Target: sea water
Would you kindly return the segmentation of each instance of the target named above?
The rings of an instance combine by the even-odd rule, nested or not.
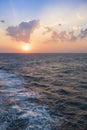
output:
[[[0,54],[0,130],[86,130],[87,128],[87,54]]]

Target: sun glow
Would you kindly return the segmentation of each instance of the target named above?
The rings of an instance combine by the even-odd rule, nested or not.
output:
[[[30,44],[25,43],[27,44],[22,45],[22,49],[23,51],[27,51],[31,50],[31,48]]]

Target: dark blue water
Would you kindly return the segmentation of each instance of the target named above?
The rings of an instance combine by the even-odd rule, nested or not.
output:
[[[87,54],[0,54],[0,130],[87,130]]]

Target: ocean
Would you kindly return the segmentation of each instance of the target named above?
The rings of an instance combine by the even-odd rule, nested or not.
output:
[[[87,54],[0,54],[0,130],[87,130]]]

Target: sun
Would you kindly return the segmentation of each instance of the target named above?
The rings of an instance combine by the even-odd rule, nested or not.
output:
[[[31,50],[30,44],[26,44],[28,43],[22,45],[22,50],[27,52],[27,51]]]

